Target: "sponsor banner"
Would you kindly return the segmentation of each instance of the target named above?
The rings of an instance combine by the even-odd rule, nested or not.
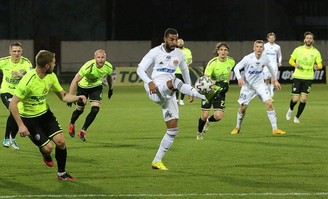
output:
[[[143,86],[143,82],[139,76],[138,76],[136,71],[138,67],[116,67],[115,74],[115,86],[125,86],[132,85]],[[294,67],[285,67],[283,66],[279,68],[278,77],[280,79],[278,79],[280,83],[292,83],[293,77],[292,79],[292,75],[294,71]],[[193,86],[195,82],[199,77],[203,76],[203,72],[204,68],[202,67],[190,67],[189,69],[191,80]],[[314,78],[313,83],[326,83],[326,67],[322,67],[324,68],[322,70],[314,71]],[[231,84],[237,84],[237,80],[234,73],[232,73],[230,81]],[[241,71],[242,76],[244,72],[245,71]]]

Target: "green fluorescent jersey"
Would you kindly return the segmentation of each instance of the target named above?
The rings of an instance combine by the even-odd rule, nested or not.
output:
[[[91,88],[96,87],[102,85],[102,78],[107,75],[110,75],[112,72],[113,68],[111,64],[108,62],[106,60],[102,68],[97,68],[95,59],[94,59],[85,63],[81,68],[78,73],[79,75],[83,77],[78,83],[78,85],[82,88]]]
[[[314,71],[313,67],[315,63],[319,63],[323,61],[322,60],[320,52],[314,47],[313,46],[309,49],[305,48],[305,45],[296,48],[291,55],[291,58],[295,59],[297,64],[301,65],[300,66],[299,68],[295,68],[295,70],[292,76],[294,78],[301,79],[312,80],[314,75]]]
[[[185,60],[188,65],[189,63],[188,64],[190,58],[191,59],[192,59],[192,55],[191,51],[187,48],[184,47],[183,49],[178,49],[180,50],[184,53],[185,57]],[[182,73],[179,67],[177,67],[175,74],[182,74]]]
[[[205,70],[204,75],[208,75],[210,78],[211,79],[217,82],[221,81],[228,82],[228,78],[231,70],[232,70],[235,65],[235,63],[234,59],[228,56],[226,61],[224,62],[220,62],[218,59],[218,57],[216,57],[210,60],[207,65]],[[214,90],[219,89],[219,87],[215,85],[214,86]]]
[[[21,102],[18,106],[21,117],[28,118],[33,118],[39,116],[43,114],[47,111],[49,107],[46,101],[46,97],[50,90],[55,92],[59,92],[63,90],[63,89],[59,83],[57,76],[54,73],[46,75],[45,78],[41,79],[38,76],[35,69],[33,69],[23,77],[17,86],[15,90],[15,95],[23,100]]]
[[[14,77],[12,73],[14,70],[22,75],[26,75],[25,74],[32,69],[32,65],[30,61],[26,58],[22,56],[21,57],[20,61],[17,63],[13,63],[11,60],[11,56],[7,56],[0,59],[0,70],[1,68],[3,72],[3,76],[2,85],[0,91],[2,93],[7,93],[14,94],[14,91],[16,87],[21,79],[21,77]]]

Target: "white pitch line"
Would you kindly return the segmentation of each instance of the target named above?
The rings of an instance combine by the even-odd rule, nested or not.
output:
[[[124,198],[125,197],[176,197],[197,196],[311,196],[328,195],[328,192],[317,192],[315,193],[215,193],[193,194],[119,194],[115,195],[97,194],[75,195],[22,195],[0,196],[0,198],[45,198],[43,197],[50,198],[57,198],[68,197],[72,198],[81,197],[85,198],[106,197],[116,197],[114,198],[120,197]]]

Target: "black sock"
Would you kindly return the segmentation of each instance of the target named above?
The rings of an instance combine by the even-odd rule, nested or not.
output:
[[[206,122],[207,121],[203,121],[200,117],[199,119],[198,130],[198,132],[202,132],[203,129]]]
[[[293,102],[291,99],[290,104],[290,110],[293,110],[295,105],[297,104],[297,102]]]
[[[47,154],[42,151],[40,147],[39,149],[43,157],[47,162],[51,162],[52,159],[50,154]]]
[[[83,111],[78,110],[76,109],[72,114],[71,120],[71,124],[73,124],[74,125],[76,121],[83,112]]]
[[[298,107],[298,111],[296,115],[297,118],[299,118],[303,111],[305,107],[306,103],[303,103],[301,101]]]
[[[220,120],[216,120],[214,117],[214,115],[213,115],[209,117],[209,122],[218,122]]]
[[[11,113],[10,114],[7,119],[6,127],[5,138],[8,139],[10,138],[10,135],[13,130],[15,130],[12,128],[16,125],[17,128],[15,129],[17,130],[15,135],[17,134],[18,128],[14,118]]]
[[[91,107],[91,111],[90,112],[86,118],[85,122],[83,126],[82,130],[86,131],[88,127],[89,127],[96,117],[96,115],[97,115],[99,111],[99,107],[95,106],[92,106],[94,107]]]
[[[64,150],[59,149],[59,147],[56,147],[55,152],[55,156],[57,163],[58,168],[58,172],[65,172],[66,163],[67,155],[67,151],[66,147]]]

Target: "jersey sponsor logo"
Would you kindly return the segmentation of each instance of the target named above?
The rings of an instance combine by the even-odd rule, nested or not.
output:
[[[21,79],[11,79],[7,77],[6,78],[5,80],[7,80],[5,81],[11,84],[18,84],[20,80]]]
[[[158,69],[155,71],[162,72],[171,73],[175,73],[176,70],[175,69],[161,68],[159,69]]]
[[[273,53],[267,52],[266,55],[273,55],[273,56],[277,54]]]
[[[260,74],[263,72],[261,71],[248,71],[249,74],[256,74],[254,75]]]
[[[171,58],[171,56],[166,56],[166,61],[170,60]]]

